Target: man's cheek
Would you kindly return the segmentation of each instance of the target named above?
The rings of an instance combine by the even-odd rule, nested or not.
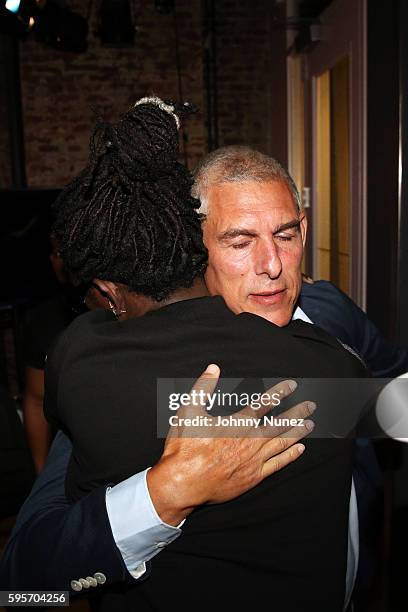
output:
[[[218,264],[217,266],[210,258],[205,275],[205,279],[207,286],[209,290],[212,295],[222,295],[225,291],[231,276],[230,274],[226,274],[222,266]]]
[[[223,272],[224,276],[228,279],[234,279],[243,277],[246,273],[246,269],[241,262],[228,262],[227,265],[223,266]]]
[[[215,274],[226,279],[234,278],[245,274],[246,268],[245,260],[241,257],[233,257],[227,252],[222,252],[215,258],[209,258],[209,263],[213,269]]]
[[[238,251],[231,253],[230,251],[226,253],[220,262],[220,267],[225,275],[233,277],[243,276],[248,274],[249,266],[249,256],[247,253]]]
[[[287,277],[291,277],[293,279],[301,279],[301,265],[303,253],[302,249],[301,249],[286,253],[281,258],[283,271]]]

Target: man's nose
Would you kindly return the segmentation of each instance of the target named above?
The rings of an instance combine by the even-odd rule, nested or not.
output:
[[[258,245],[256,252],[255,270],[257,275],[266,274],[272,279],[278,278],[282,271],[282,265],[277,246],[272,239],[270,242]]]

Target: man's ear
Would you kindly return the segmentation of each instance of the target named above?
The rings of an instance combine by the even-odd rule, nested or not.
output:
[[[307,232],[307,226],[308,224],[306,214],[304,208],[301,212],[301,216],[300,229],[302,240],[303,247],[305,247]]]

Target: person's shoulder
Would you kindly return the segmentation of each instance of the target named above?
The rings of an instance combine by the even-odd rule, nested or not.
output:
[[[260,338],[264,341],[268,341],[275,337],[281,337],[286,335],[311,337],[316,336],[314,326],[309,323],[302,320],[291,320],[287,325],[279,326],[258,314],[247,312],[243,312],[235,316],[235,326],[239,329],[240,333],[250,337],[254,340]]]
[[[299,302],[300,306],[307,313],[309,309],[313,312],[317,309],[318,312],[323,314],[329,312],[336,313],[342,318],[350,316],[356,317],[360,317],[362,311],[352,299],[338,287],[329,281],[323,280],[319,280],[312,283],[302,283],[301,292]]]
[[[302,282],[301,291],[301,296],[311,297],[330,298],[335,298],[341,301],[349,299],[345,293],[339,288],[331,282],[326,280],[316,280],[312,282]]]
[[[116,322],[114,315],[109,311],[98,309],[80,315],[74,319],[58,337],[50,349],[47,361],[52,356],[54,360],[57,354],[62,357],[76,351],[80,346],[84,346],[89,338],[93,336],[100,325]]]
[[[230,310],[221,296],[202,296],[200,297],[176,301],[152,311],[141,317],[130,319],[124,322],[126,326],[130,328],[141,327],[145,328],[159,324],[168,326],[171,325],[178,325],[181,320],[185,324],[190,323],[196,325],[204,324],[205,325],[211,324],[220,325],[228,321],[235,321],[236,315]]]
[[[102,309],[97,309],[82,314],[76,317],[65,330],[64,335],[72,337],[73,335],[84,333],[85,331],[101,324],[111,322],[116,320],[114,316],[110,311]]]

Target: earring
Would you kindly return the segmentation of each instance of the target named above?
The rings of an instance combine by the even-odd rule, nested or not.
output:
[[[116,310],[110,299],[108,299],[109,307],[117,319],[123,314],[127,313],[126,309],[122,310]]]

